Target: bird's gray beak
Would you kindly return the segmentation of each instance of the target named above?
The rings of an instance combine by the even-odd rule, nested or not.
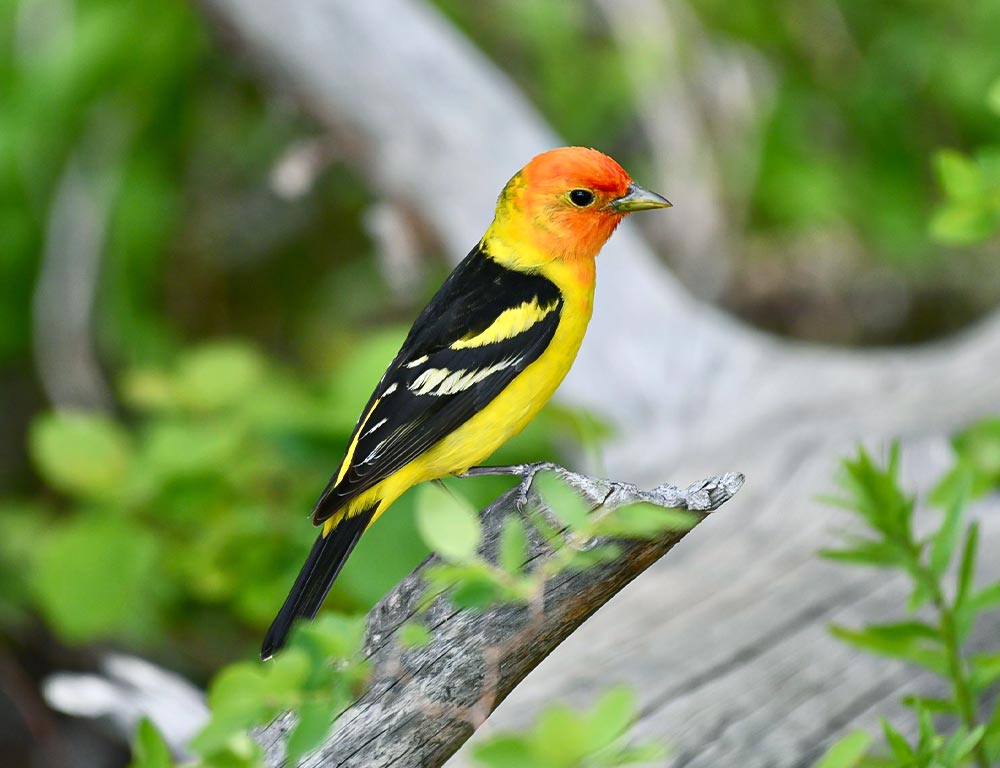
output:
[[[635,211],[673,207],[667,199],[632,182],[629,184],[627,194],[610,202],[610,206],[619,213],[630,213]]]

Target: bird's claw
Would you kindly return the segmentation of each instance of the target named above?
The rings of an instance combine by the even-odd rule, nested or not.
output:
[[[473,467],[457,476],[462,477],[489,476],[513,476],[520,477],[515,504],[517,511],[524,519],[527,515],[528,498],[535,476],[541,472],[560,469],[559,465],[549,461],[538,461],[529,463],[501,466],[487,466]],[[543,510],[543,514],[548,518],[547,510]]]

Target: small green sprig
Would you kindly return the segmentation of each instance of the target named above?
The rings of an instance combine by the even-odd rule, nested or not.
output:
[[[986,723],[979,716],[1000,676],[1000,652],[970,653],[964,648],[982,613],[1000,607],[1000,581],[977,590],[974,583],[979,540],[979,524],[964,520],[969,499],[993,487],[1000,476],[1000,429],[995,419],[969,429],[954,440],[958,461],[930,494],[930,503],[941,511],[940,522],[932,533],[921,538],[914,531],[915,500],[899,484],[899,449],[895,444],[883,468],[862,448],[855,459],[844,461],[841,483],[845,495],[827,500],[854,513],[866,527],[866,533],[845,535],[843,546],[822,551],[825,557],[842,563],[903,571],[912,582],[906,619],[891,623],[869,625],[859,629],[835,626],[831,630],[838,638],[858,648],[914,664],[950,682],[950,696],[938,700],[912,694],[903,701],[918,714],[919,732],[917,744],[910,744],[898,730],[882,722],[889,755],[874,756],[867,753],[868,736],[857,731],[834,745],[819,764],[822,768],[865,766],[948,768],[971,764],[987,768],[1000,761],[1000,702]],[[948,737],[936,732],[934,715],[949,715],[959,723]]]

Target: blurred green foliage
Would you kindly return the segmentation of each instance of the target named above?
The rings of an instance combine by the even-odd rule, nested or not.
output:
[[[889,3],[843,0],[834,3],[754,0],[734,5],[720,0],[696,0],[692,6],[711,29],[746,43],[763,53],[778,75],[777,101],[767,124],[767,136],[752,202],[753,228],[804,229],[844,220],[874,256],[899,266],[935,263],[945,255],[926,236],[932,204],[937,195],[927,161],[938,145],[974,146],[996,140],[1000,129],[983,98],[999,73],[995,52],[1000,33],[1000,15],[993,0],[972,0],[958,4],[918,0]]]
[[[627,687],[617,687],[606,690],[589,711],[582,711],[560,704],[551,705],[544,710],[532,728],[522,733],[498,733],[478,742],[472,751],[474,761],[485,768],[603,768],[640,764],[663,764],[667,750],[657,743],[628,744],[626,734],[639,716],[635,693]]]
[[[191,348],[169,366],[136,368],[124,377],[120,394],[131,415],[127,421],[93,413],[62,411],[41,414],[32,427],[30,445],[36,468],[57,496],[5,502],[0,522],[0,571],[5,583],[0,613],[10,624],[27,611],[38,611],[60,638],[69,643],[114,640],[144,647],[204,675],[221,661],[240,656],[255,647],[291,585],[316,533],[307,515],[326,480],[336,469],[358,413],[406,331],[402,328],[373,335],[326,378],[304,382],[242,342],[216,342]],[[342,610],[365,611],[428,553],[417,534],[409,493],[365,536],[337,582],[328,604]],[[520,460],[550,457],[572,416],[553,410],[500,454]],[[453,487],[481,507],[509,483],[501,478],[455,481]]]
[[[32,293],[55,203],[69,167],[78,169],[93,200],[98,189],[111,189],[108,210],[98,212],[106,228],[94,322],[102,359],[115,366],[161,358],[172,351],[185,333],[249,332],[270,342],[280,339],[295,353],[312,340],[313,322],[328,319],[320,302],[367,284],[357,297],[376,296],[380,285],[372,270],[341,274],[342,290],[332,290],[322,277],[370,253],[359,219],[369,193],[343,170],[323,176],[302,198],[286,201],[268,189],[268,173],[288,147],[316,129],[289,102],[267,96],[210,42],[202,16],[190,4],[148,0],[83,0],[70,6],[38,0],[11,0],[0,4],[0,306],[0,365],[26,361],[30,345]],[[345,301],[348,313],[359,305]]]

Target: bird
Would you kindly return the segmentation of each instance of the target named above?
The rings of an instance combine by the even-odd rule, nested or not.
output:
[[[282,647],[295,620],[313,619],[360,537],[399,496],[418,483],[466,473],[519,433],[548,401],[569,370],[579,350],[593,309],[597,254],[621,222],[631,212],[672,207],[667,199],[638,185],[615,160],[594,148],[563,147],[538,154],[508,181],[498,197],[494,219],[479,242],[457,266],[420,314],[364,407],[351,436],[342,463],[317,500],[312,513],[313,524],[323,526],[289,594],[266,635],[260,656],[266,660]]]

